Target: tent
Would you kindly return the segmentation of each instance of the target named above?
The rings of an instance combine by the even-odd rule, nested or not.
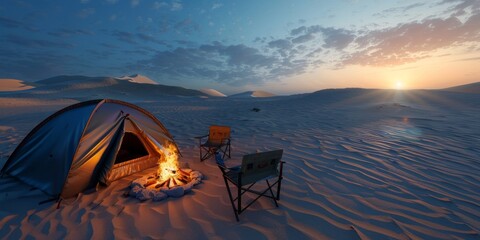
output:
[[[98,183],[108,184],[112,181],[156,165],[167,147],[172,147],[179,154],[178,148],[168,130],[150,113],[135,105],[117,100],[106,99],[102,100],[94,100],[78,103],[67,107],[51,115],[32,130],[13,152],[1,170],[2,175],[7,174],[43,191],[51,196],[67,198],[74,196],[83,191],[96,187]]]

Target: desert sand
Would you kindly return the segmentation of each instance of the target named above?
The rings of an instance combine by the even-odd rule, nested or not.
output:
[[[255,90],[257,91],[248,91],[232,95],[228,96],[230,97],[239,98],[248,98],[252,97],[256,98],[273,97],[275,96],[275,94],[265,91],[259,90]]]
[[[27,90],[33,88],[33,86],[31,86],[20,80],[14,79],[0,79],[0,92],[5,92],[16,91]]]
[[[218,97],[226,97],[226,95],[219,91],[214,89],[201,89],[200,91],[211,96]]]
[[[0,237],[8,239],[30,238],[41,239],[292,239],[480,239],[480,94],[455,93],[442,91],[414,91],[339,89],[292,96],[269,98],[211,98],[169,96],[149,101],[133,97],[141,94],[128,92],[109,96],[134,103],[154,114],[175,137],[183,156],[180,161],[203,173],[206,179],[182,198],[169,198],[161,202],[143,201],[123,196],[131,181],[157,169],[150,169],[113,182],[110,186],[63,201],[58,210],[55,203],[38,204],[49,197],[41,192],[6,176],[0,179]],[[235,219],[220,172],[212,159],[199,162],[198,144],[193,137],[205,134],[211,124],[232,126],[232,159],[227,160],[227,165],[238,164],[243,154],[284,148],[284,179],[278,208],[268,199],[261,199],[240,215],[240,223]],[[84,94],[76,99],[58,94],[44,95],[0,96],[0,168],[24,137],[34,126],[54,112],[73,103],[89,98],[89,91],[77,91]]]

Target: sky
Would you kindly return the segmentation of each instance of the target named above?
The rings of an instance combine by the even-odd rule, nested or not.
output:
[[[216,1],[94,0],[0,0],[0,78],[11,78],[29,81],[35,81],[59,75],[118,76],[137,74],[145,75],[161,84],[180,86],[193,89],[212,88],[228,94],[249,90],[265,90],[279,94],[310,92],[327,88],[359,87],[363,88],[434,89],[480,81],[480,0],[328,0]]]

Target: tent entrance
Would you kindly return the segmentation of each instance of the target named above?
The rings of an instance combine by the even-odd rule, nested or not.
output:
[[[131,132],[125,132],[121,145],[116,157],[114,165],[120,163],[139,158],[145,156],[149,155],[149,154],[143,143],[136,134],[135,134]]]

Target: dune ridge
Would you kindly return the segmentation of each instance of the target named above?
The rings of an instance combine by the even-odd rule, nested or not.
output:
[[[21,80],[13,79],[0,79],[0,92],[9,92],[26,90],[34,88],[35,87],[28,84]]]
[[[248,91],[236,94],[231,95],[228,97],[237,98],[261,98],[274,97],[275,95],[275,94],[265,91],[255,90],[257,91]]]

